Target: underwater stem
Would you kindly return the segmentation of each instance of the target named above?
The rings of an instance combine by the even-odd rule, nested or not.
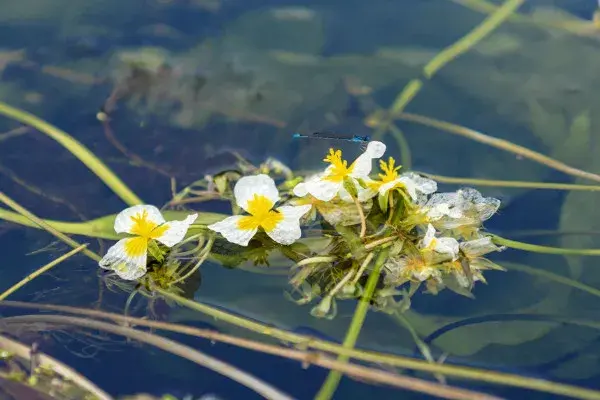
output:
[[[2,192],[0,192],[0,201],[2,202],[28,220],[38,225],[42,228],[67,244],[76,249],[82,245],[71,238],[60,232],[48,224],[14,201]],[[100,261],[101,257],[95,253],[85,248],[84,247],[83,253],[95,261]],[[2,218],[2,213],[0,213],[0,218]]]
[[[58,264],[74,255],[84,249],[88,246],[88,244],[84,244],[63,255],[49,263],[43,266],[26,277],[5,291],[0,295],[0,301],[4,300],[10,295],[22,287],[29,282],[45,272],[49,270]]]
[[[68,380],[74,383],[81,388],[87,391],[95,396],[97,400],[113,400],[113,397],[105,392],[82,375],[67,365],[39,351],[35,354],[40,364],[49,368],[55,373]],[[27,360],[31,360],[31,348],[19,342],[13,340],[0,334],[0,349],[16,355],[20,358]]]
[[[600,191],[600,185],[592,185],[544,182],[524,181],[498,180],[455,177],[451,177],[438,175],[416,171],[412,171],[414,172],[439,182],[452,184],[481,186],[500,187],[525,188],[539,189],[577,191]]]
[[[214,236],[210,237],[208,242],[202,251],[202,255],[196,264],[186,274],[171,282],[170,285],[172,286],[180,282],[183,282],[189,277],[196,272],[199,267],[203,264],[210,254],[215,238]]]
[[[525,0],[506,0],[504,3],[467,34],[451,45],[447,47],[430,60],[423,68],[423,75],[425,79],[431,79],[433,75],[449,62],[468,51],[482,40],[497,28],[521,6]],[[419,92],[423,85],[423,80],[416,78],[410,81],[396,98],[389,111],[389,116],[385,117],[386,121],[380,121],[379,126],[383,125],[383,131],[389,128],[391,121],[398,113],[402,112],[409,103]],[[375,121],[381,118],[374,113],[367,117],[367,121]],[[373,125],[368,122],[367,125]]]
[[[143,201],[128,188],[113,171],[91,152],[88,148],[65,132],[43,120],[25,111],[13,107],[0,101],[0,114],[19,121],[32,127],[42,132],[55,140],[81,161],[95,174],[117,195],[128,205],[143,204]]]
[[[547,246],[537,245],[506,239],[496,235],[490,235],[495,244],[509,247],[514,249],[518,249],[538,253],[552,254],[569,255],[598,256],[600,256],[600,249],[586,249],[564,248]]]
[[[422,379],[403,376],[371,367],[348,363],[341,363],[324,354],[289,348],[234,336],[211,330],[158,321],[125,316],[117,314],[66,306],[57,306],[42,304],[15,302],[2,302],[0,305],[31,309],[41,309],[68,312],[89,317],[108,319],[129,327],[141,326],[163,330],[206,339],[212,342],[219,342],[228,344],[238,347],[299,361],[306,367],[310,365],[316,365],[324,368],[339,370],[349,375],[362,378],[374,383],[379,383],[445,398],[450,398],[463,400],[470,399],[497,399],[496,397],[446,385],[442,385]]]
[[[384,263],[387,256],[388,251],[384,250],[379,253],[373,269],[367,281],[363,296],[359,301],[357,305],[349,328],[342,345],[345,348],[354,348],[365,319],[374,292]],[[317,400],[327,400],[331,399],[338,386],[341,379],[342,375],[339,371],[331,371],[315,398]],[[348,355],[339,355],[337,361],[346,362],[350,359]]]
[[[453,377],[522,388],[583,399],[589,399],[600,400],[600,391],[550,381],[542,379],[470,367],[444,364],[432,364],[425,361],[408,357],[349,348],[345,348],[339,344],[304,335],[291,332],[244,318],[208,305],[192,301],[156,287],[155,291],[181,305],[211,317],[248,330],[286,342],[295,344],[303,348],[310,348],[354,358],[367,362],[378,363],[425,372],[438,373]],[[114,319],[125,322],[132,322],[131,317],[94,310],[67,306],[9,301],[1,301],[0,307],[4,306],[59,311],[101,318]],[[139,321],[140,325],[158,328],[167,329],[167,324],[156,321]],[[195,328],[176,325],[178,328],[173,332],[187,333]]]
[[[53,315],[26,315],[6,318],[2,322],[4,323],[47,323],[63,325],[72,325],[108,332],[149,344],[168,352],[187,359],[197,364],[229,378],[254,391],[267,399],[280,400],[293,400],[292,398],[270,385],[234,366],[202,353],[195,349],[157,335],[131,328],[100,321],[69,316]]]

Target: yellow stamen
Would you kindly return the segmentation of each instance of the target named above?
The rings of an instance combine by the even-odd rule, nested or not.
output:
[[[130,233],[141,237],[147,240],[151,239],[155,239],[161,237],[168,228],[168,225],[165,224],[160,226],[152,221],[148,220],[148,214],[146,210],[143,210],[142,212],[135,215],[131,217],[133,224],[132,228]]]
[[[393,157],[389,157],[389,159],[387,163],[380,159],[380,167],[384,174],[378,174],[380,178],[382,183],[387,183],[393,181],[398,178],[398,171],[402,166],[395,166],[395,160]]]
[[[334,150],[332,147],[329,151],[329,153],[323,161],[330,163],[333,167],[326,177],[323,179],[335,182],[342,182],[346,176],[350,175],[354,167],[354,164],[347,166],[347,161],[342,159],[342,154],[341,150]]]
[[[267,232],[272,231],[279,223],[283,219],[283,215],[281,213],[271,210],[274,204],[273,202],[266,197],[262,195],[255,194],[253,199],[249,200],[247,208],[251,215],[242,217],[238,223],[238,227],[242,230],[250,230],[262,227]]]

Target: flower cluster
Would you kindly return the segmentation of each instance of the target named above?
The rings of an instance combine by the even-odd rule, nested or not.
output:
[[[386,145],[373,140],[351,164],[344,160],[340,150],[330,149],[324,160],[328,166],[321,172],[303,179],[277,160],[271,159],[257,168],[245,162],[242,174],[225,173],[208,178],[203,193],[209,198],[222,198],[233,202],[234,215],[203,226],[212,237],[196,258],[205,260],[215,239],[238,246],[234,253],[259,255],[259,263],[267,263],[268,251],[280,247],[297,264],[292,269],[291,285],[303,296],[298,302],[305,303],[317,297],[322,298],[312,313],[317,316],[331,315],[336,299],[359,297],[371,272],[375,255],[384,255],[384,261],[379,263],[380,283],[374,297],[374,305],[384,310],[405,305],[407,301],[399,303],[395,300],[400,294],[405,301],[423,284],[431,294],[446,288],[470,297],[474,282],[486,282],[482,271],[502,268],[484,257],[488,253],[502,250],[482,230],[482,223],[490,218],[499,208],[500,200],[484,197],[475,189],[463,188],[451,193],[437,193],[437,182],[413,172],[403,172],[392,157],[382,161]],[[135,235],[118,241],[100,262],[101,267],[113,270],[123,279],[136,280],[146,274],[149,253],[157,261],[184,238],[198,214],[192,214],[183,220],[167,222],[154,206],[135,206],[122,211],[115,220],[115,231]],[[303,251],[296,251],[290,246],[302,238],[301,225],[308,226],[315,223],[328,232],[320,237],[322,245],[312,251],[307,245]],[[374,160],[379,160],[379,171],[375,177],[371,174]],[[235,181],[233,188],[228,187],[230,181]],[[277,176],[279,184],[269,175]],[[186,250],[177,254],[191,254]]]

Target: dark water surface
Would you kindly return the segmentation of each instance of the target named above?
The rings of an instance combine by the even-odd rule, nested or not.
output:
[[[3,0],[0,4],[0,100],[32,112],[73,135],[102,159],[147,203],[161,205],[171,199],[169,175],[175,177],[179,188],[233,165],[232,149],[258,164],[271,155],[295,169],[318,169],[329,144],[318,141],[292,141],[291,133],[330,130],[360,135],[373,133],[363,122],[374,106],[387,108],[410,79],[421,76],[421,68],[430,58],[478,24],[486,16],[452,0],[299,1],[227,0]],[[425,85],[406,110],[459,124],[538,151],[577,168],[600,173],[599,103],[600,33],[575,34],[545,25],[544,21],[589,20],[597,5],[591,0],[531,0],[521,10],[540,23],[508,22],[468,53],[448,65]],[[447,363],[485,367],[600,389],[600,335],[597,330],[543,317],[551,314],[576,320],[598,321],[600,309],[598,296],[559,281],[509,267],[516,264],[554,273],[600,289],[597,258],[527,253],[510,249],[491,258],[509,271],[487,273],[488,285],[476,284],[473,300],[445,291],[438,295],[416,294],[407,318],[436,355],[448,354]],[[40,341],[43,350],[78,369],[111,394],[215,394],[222,399],[252,399],[258,396],[229,380],[189,362],[147,346],[132,345],[117,337],[91,338],[75,331],[22,339]],[[0,142],[0,189],[40,217],[74,221],[118,213],[126,206],[73,156],[49,138],[33,130]],[[481,186],[481,193],[502,199],[501,211],[485,224],[489,231],[517,240],[551,246],[590,248],[600,247],[598,197],[596,193]],[[288,276],[256,273],[206,263],[195,299],[275,326],[342,341],[354,309],[354,301],[341,303],[337,318],[331,321],[312,318],[309,306],[298,306],[284,298]],[[400,121],[411,151],[413,170],[449,176],[488,179],[591,184],[503,151],[438,130]],[[122,314],[128,294],[99,289],[97,265],[78,255],[18,291],[11,299],[89,307],[101,301],[102,308]],[[328,372],[315,366],[304,370],[298,363],[224,345],[177,337],[180,341],[245,369],[299,399],[313,398]],[[44,232],[0,222],[1,282],[5,288],[67,250]],[[370,313],[357,345],[371,349],[412,356],[415,346],[407,331],[385,314]],[[112,92],[132,73],[132,60],[145,68],[129,96],[118,101],[112,110],[109,134],[95,116]],[[337,393],[338,399],[396,398],[400,392],[344,378]],[[242,335],[241,331],[185,309],[161,307],[165,319]],[[549,395],[470,383],[471,387],[510,398],[553,398]],[[115,145],[114,138],[152,166],[134,165]],[[230,212],[224,204],[199,204],[200,211]],[[136,298],[131,313],[146,316],[146,300]],[[0,117],[0,133],[19,128],[17,123]],[[388,154],[399,157],[400,150],[392,136],[387,135]],[[360,149],[349,143],[341,147],[352,158]],[[368,87],[369,95],[351,95],[356,87]],[[440,191],[457,189],[456,185],[440,184]],[[27,254],[53,244],[49,251]],[[406,391],[406,398],[422,398]]]

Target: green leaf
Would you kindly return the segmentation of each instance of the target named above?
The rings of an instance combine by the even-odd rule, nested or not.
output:
[[[354,182],[351,178],[345,177],[347,178],[344,178],[343,186],[353,198],[357,198],[358,196],[358,192]]]
[[[377,196],[379,207],[383,213],[386,213],[388,209],[389,199],[389,195],[390,191],[389,191],[384,195],[378,194],[378,198]]]

